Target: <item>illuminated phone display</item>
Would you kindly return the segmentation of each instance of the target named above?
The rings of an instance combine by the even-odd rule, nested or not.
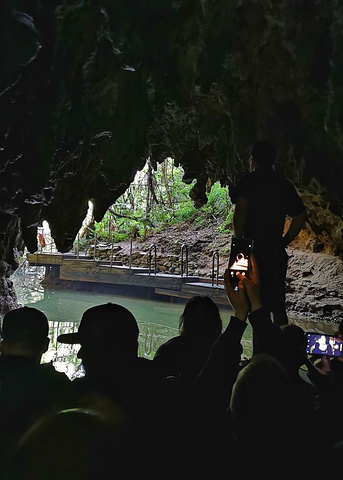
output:
[[[229,277],[230,281],[234,287],[237,287],[238,281],[237,274],[238,272],[245,275],[248,270],[250,258],[252,251],[253,244],[253,240],[244,238],[241,239],[237,238],[232,238],[230,254],[228,267],[229,273]]]
[[[341,357],[343,353],[343,341],[331,335],[319,333],[306,332],[306,347],[305,352],[311,355],[324,355],[332,357]]]

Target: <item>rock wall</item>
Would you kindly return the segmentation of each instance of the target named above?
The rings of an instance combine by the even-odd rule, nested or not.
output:
[[[286,306],[290,317],[305,320],[309,320],[314,319],[323,323],[331,324],[337,331],[337,325],[343,321],[343,264],[340,258],[324,253],[315,254],[308,252],[291,249],[290,253],[289,266],[287,274]]]
[[[341,255],[343,250],[342,230],[343,168],[342,155],[343,49],[343,4],[338,0],[325,1],[289,0],[270,2],[263,0],[180,0],[172,2],[166,0],[84,1],[2,0],[1,11],[0,144],[0,275],[6,288],[10,288],[9,277],[17,265],[14,252],[21,250],[24,243],[31,253],[37,249],[36,229],[44,219],[48,221],[58,250],[64,252],[69,250],[86,214],[89,198],[95,202],[95,220],[99,221],[107,209],[126,189],[149,155],[155,165],[169,155],[185,169],[184,182],[196,182],[190,194],[198,207],[206,201],[206,184],[218,180],[233,191],[236,183],[245,170],[251,144],[258,138],[271,138],[278,147],[278,166],[302,191],[310,212],[309,224],[313,234],[314,249]]]

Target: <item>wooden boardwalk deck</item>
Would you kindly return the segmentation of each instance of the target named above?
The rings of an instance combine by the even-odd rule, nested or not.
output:
[[[46,266],[49,273],[53,268],[55,277],[62,281],[79,282],[89,282],[105,284],[120,285],[139,287],[147,287],[153,289],[156,294],[187,299],[195,295],[207,295],[213,298],[216,303],[229,306],[224,286],[223,279],[213,280],[202,277],[169,274],[155,272],[151,269],[124,265],[119,261],[99,260],[95,259],[90,256],[77,256],[73,254],[47,253],[26,254],[30,266]]]
[[[67,282],[96,283],[110,285],[145,287],[152,290],[157,295],[165,296],[171,298],[188,299],[195,295],[209,295],[217,305],[225,308],[232,309],[228,301],[222,277],[218,279],[218,283],[208,278],[201,277],[149,272],[149,268],[131,267],[123,265],[121,261],[110,261],[96,260],[91,256],[78,256],[71,254],[49,253],[36,253],[26,255],[30,266],[46,266],[46,276],[53,272],[54,278]],[[307,331],[318,331],[326,333],[333,333],[333,327],[321,322],[316,319],[312,320],[308,317],[300,318],[290,318],[290,322],[297,324]]]

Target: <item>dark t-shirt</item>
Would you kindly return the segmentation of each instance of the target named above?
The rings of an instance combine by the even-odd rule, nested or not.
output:
[[[237,187],[236,198],[244,197],[248,202],[248,213],[246,226],[244,234],[245,238],[254,238],[255,245],[266,241],[270,244],[276,242],[281,242],[286,216],[292,217],[300,213],[305,210],[305,206],[293,184],[283,175],[270,168],[259,169],[246,175]]]

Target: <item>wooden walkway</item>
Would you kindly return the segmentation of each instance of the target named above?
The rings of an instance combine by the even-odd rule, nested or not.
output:
[[[46,267],[46,277],[53,271],[55,277],[61,281],[80,282],[90,282],[104,284],[121,285],[139,287],[147,287],[153,289],[156,294],[187,299],[195,295],[209,295],[217,304],[229,306],[224,286],[223,279],[218,278],[213,280],[202,277],[168,274],[164,273],[156,273],[151,269],[124,265],[119,261],[97,260],[89,256],[81,256],[77,257],[75,254],[47,253],[26,254],[30,266],[42,266]]]

